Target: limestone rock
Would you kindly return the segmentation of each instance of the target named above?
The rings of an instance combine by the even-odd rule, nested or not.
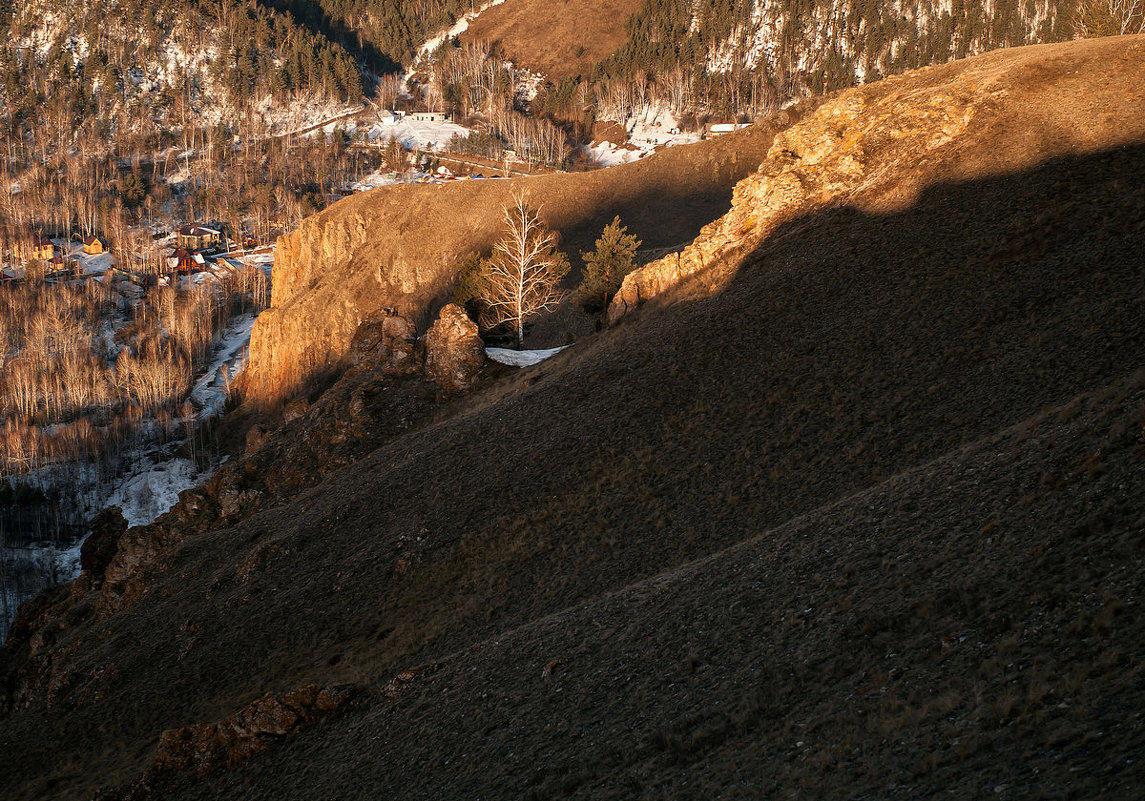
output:
[[[421,367],[418,352],[417,334],[414,324],[391,309],[382,308],[362,321],[358,326],[351,341],[348,359],[352,365],[377,368],[386,375],[410,375],[418,373]]]
[[[437,320],[426,335],[426,360],[425,369],[426,377],[451,392],[465,389],[471,386],[485,362],[484,345],[478,334],[478,329],[461,307],[451,303],[442,308]]]
[[[895,91],[869,96],[865,87],[847,92],[825,103],[803,121],[778,134],[760,168],[734,187],[731,211],[703,228],[697,238],[680,252],[660,258],[629,274],[609,307],[608,320],[613,323],[639,305],[687,281],[696,292],[714,292],[723,286],[747,255],[783,225],[817,208],[852,201],[862,192],[872,197],[961,135],[975,114],[978,98],[973,83],[961,79],[949,86],[947,91],[915,98]]]

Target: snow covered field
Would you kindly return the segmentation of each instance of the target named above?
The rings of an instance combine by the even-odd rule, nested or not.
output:
[[[407,115],[400,119],[390,122],[379,122],[370,128],[367,134],[370,141],[374,143],[383,144],[390,139],[396,139],[408,150],[442,150],[446,148],[453,136],[467,137],[472,130],[451,122],[438,122],[413,119]]]

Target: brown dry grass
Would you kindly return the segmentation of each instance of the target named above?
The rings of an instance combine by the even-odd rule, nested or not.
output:
[[[443,184],[388,187],[348,198],[304,222],[300,231],[280,243],[274,275],[272,307],[259,317],[251,341],[250,392],[264,398],[289,393],[304,375],[291,374],[330,366],[341,358],[358,323],[381,305],[397,306],[424,330],[449,296],[457,265],[470,249],[487,253],[502,232],[502,211],[514,191],[524,191],[541,210],[542,219],[561,234],[561,246],[574,262],[569,281],[576,281],[582,251],[591,249],[601,231],[617,214],[647,248],[678,247],[691,240],[703,226],[729,209],[733,185],[758,167],[770,146],[775,133],[799,117],[802,106],[727,137],[660,152],[639,162],[591,172]],[[547,331],[543,345],[563,344],[580,331],[575,327]]]
[[[626,20],[639,8],[639,0],[507,0],[503,4],[486,9],[462,36],[463,41],[483,40],[500,42],[508,58],[519,65],[542,73],[555,80],[568,76],[587,75],[594,64],[610,55],[627,40]]]
[[[70,606],[71,628],[49,633],[61,689],[54,708],[36,706],[0,721],[0,796],[16,799],[81,797],[92,785],[125,782],[146,764],[161,729],[222,718],[265,692],[353,679],[381,689],[403,667],[449,661],[393,698],[383,695],[232,772],[183,791],[181,798],[572,797],[592,798],[921,797],[1135,797],[1143,783],[1145,619],[1131,612],[1145,590],[1145,438],[1145,322],[1145,144],[1063,158],[1018,172],[930,187],[907,209],[878,215],[851,208],[824,209],[794,223],[751,257],[723,293],[636,317],[531,370],[493,379],[450,417],[395,438],[282,507],[185,541],[133,608],[101,623]],[[28,654],[20,648],[3,655],[9,669]],[[981,152],[1004,150],[1006,141],[980,141]]]

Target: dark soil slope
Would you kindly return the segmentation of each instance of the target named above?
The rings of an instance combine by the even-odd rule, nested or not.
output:
[[[1145,589],[1145,369],[1135,375],[825,508],[760,534],[743,544],[455,653],[393,692],[372,692],[335,723],[309,732],[262,760],[175,796],[188,799],[557,798],[610,799],[811,798],[1138,798],[1143,780],[1145,654],[1138,605]]]
[[[86,797],[96,786],[129,785],[154,761],[162,731],[225,718],[266,693],[354,681],[366,692],[318,725],[264,753],[241,752],[175,778],[137,783],[136,793],[235,798],[524,797],[925,797],[930,796],[1135,797],[1143,723],[1141,583],[1145,524],[1145,364],[1145,143],[1031,161],[1033,135],[963,144],[965,154],[1023,166],[970,180],[931,183],[909,207],[877,213],[846,206],[816,210],[777,229],[717,294],[638,314],[537,367],[487,382],[451,417],[396,438],[289,503],[223,530],[192,536],[156,563],[146,594],[107,618],[92,615],[90,593],[63,600],[2,654],[8,692],[38,688],[0,723],[2,798]],[[1048,50],[1046,80],[1078,71],[1071,46]]]

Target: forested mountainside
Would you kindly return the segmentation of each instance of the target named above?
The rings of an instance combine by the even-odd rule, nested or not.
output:
[[[391,71],[412,61],[420,45],[434,34],[449,27],[457,18],[482,4],[478,0],[356,0],[260,0],[263,4],[289,13],[301,23],[343,42],[350,50],[359,52],[370,69]]]
[[[939,64],[1002,47],[1062,41],[1076,36],[1083,4],[1077,0],[923,0],[914,4],[883,0],[644,0],[627,22],[628,40],[591,70],[593,80],[632,86],[638,92],[656,92],[677,106],[728,116],[774,107],[798,96],[843,88],[927,65]],[[528,54],[514,49],[511,37],[505,45],[528,64]],[[508,0],[507,5],[526,3],[530,0]]]
[[[18,146],[28,139],[43,149],[68,147],[89,126],[100,141],[132,134],[153,143],[190,124],[232,124],[272,105],[302,100],[359,101],[363,93],[363,75],[394,70],[411,59],[419,44],[437,29],[448,25],[467,7],[463,0],[307,3],[288,0],[253,2],[194,0],[171,4],[139,0],[103,0],[67,7],[52,0],[31,0],[5,9],[6,42],[0,49],[2,121],[5,135]]]

